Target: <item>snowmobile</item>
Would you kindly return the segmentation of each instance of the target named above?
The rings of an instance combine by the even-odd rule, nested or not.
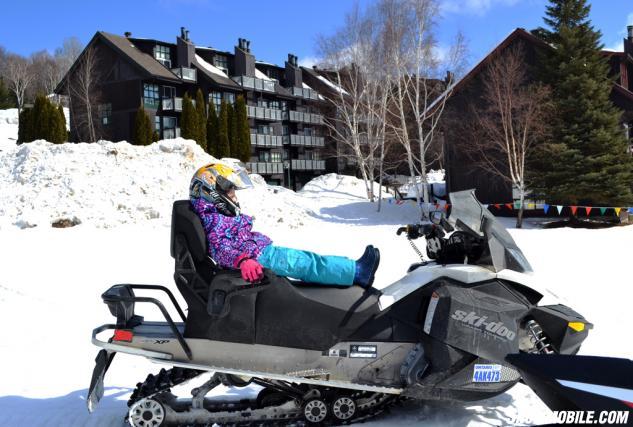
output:
[[[351,287],[318,286],[274,275],[270,270],[259,283],[244,282],[239,271],[220,268],[209,256],[203,226],[187,200],[174,202],[171,229],[171,254],[175,261],[175,283],[187,305],[186,314],[169,288],[155,285],[117,284],[101,295],[117,322],[94,328],[91,341],[100,348],[87,397],[88,410],[93,411],[103,395],[104,377],[117,352],[141,356],[168,367],[138,383],[129,400],[128,422],[135,427],[174,425],[257,425],[263,424],[338,425],[367,420],[404,398],[461,401],[481,400],[501,394],[521,380],[521,371],[505,358],[512,354],[569,355],[577,353],[593,324],[566,305],[547,302],[552,296],[531,284],[531,266],[508,232],[477,200],[472,190],[450,194],[450,216],[435,216],[431,222],[400,227],[396,234],[405,235],[420,257],[414,239],[425,237],[428,259],[411,265],[403,277],[382,290]],[[253,399],[225,400],[210,399],[207,394],[220,384],[235,387],[258,385],[262,389]],[[148,321],[134,312],[137,304],[152,304],[160,310],[165,321]],[[189,397],[174,394],[171,390],[198,377]],[[180,316],[175,321],[164,303]],[[164,299],[147,295],[159,291]]]

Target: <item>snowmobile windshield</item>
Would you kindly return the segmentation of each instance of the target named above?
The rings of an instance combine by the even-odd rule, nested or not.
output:
[[[507,269],[519,272],[531,272],[532,268],[522,252],[504,226],[485,208],[479,202],[475,196],[473,189],[459,192],[450,193],[451,211],[448,221],[455,229],[474,233],[484,238],[487,248],[487,254],[481,257],[477,264],[491,268],[496,272]]]

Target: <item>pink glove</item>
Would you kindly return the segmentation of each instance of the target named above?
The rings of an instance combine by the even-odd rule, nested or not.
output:
[[[251,282],[255,282],[260,280],[263,276],[263,269],[260,263],[253,259],[248,258],[242,261],[239,266],[241,273],[243,279]]]

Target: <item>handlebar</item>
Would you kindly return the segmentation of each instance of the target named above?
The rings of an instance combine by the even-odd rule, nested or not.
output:
[[[404,227],[397,228],[397,235],[401,235],[403,232],[406,233],[408,239],[416,239],[422,236],[427,238],[436,237],[444,237],[445,233],[444,229],[440,225],[432,224],[409,224]]]

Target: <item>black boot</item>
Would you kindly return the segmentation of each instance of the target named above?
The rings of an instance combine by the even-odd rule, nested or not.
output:
[[[374,276],[380,261],[380,254],[379,250],[371,245],[368,245],[365,250],[362,256],[356,261],[355,270],[354,283],[366,289],[371,287],[374,280]]]

